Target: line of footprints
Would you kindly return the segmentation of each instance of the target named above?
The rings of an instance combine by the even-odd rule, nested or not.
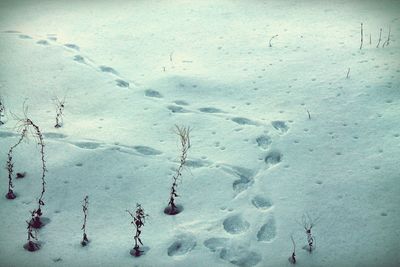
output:
[[[253,216],[257,219],[261,217],[264,220],[262,224],[257,226],[257,232],[254,236],[258,242],[272,243],[275,239],[277,234],[276,220],[272,212],[273,206],[273,202],[269,197],[256,193],[252,193],[252,186],[256,182],[257,177],[275,165],[279,164],[282,158],[282,154],[276,150],[268,152],[264,159],[265,165],[258,173],[254,173],[252,170],[240,167],[227,165],[221,165],[222,170],[238,178],[232,182],[232,186],[235,196],[231,202],[241,201],[245,194],[251,199],[251,205],[258,210],[260,216]],[[251,237],[254,233],[251,229],[253,225],[239,212],[235,212],[221,220],[223,229],[232,237],[212,237],[204,240],[203,245],[222,260],[238,266],[254,266],[262,261],[262,257],[259,253],[249,250],[245,241],[243,244],[243,239],[235,239],[235,236],[241,236],[246,234]],[[180,256],[185,255],[195,248],[197,244],[195,236],[189,233],[185,233],[177,236],[175,240],[168,249],[168,256]],[[258,137],[256,140],[258,147],[263,151],[267,151],[272,143],[271,137],[265,134]],[[272,122],[272,126],[281,134],[285,134],[288,130],[286,122],[282,121]],[[228,209],[224,206],[221,210],[233,211],[233,209]]]
[[[122,77],[118,71],[111,67],[103,65],[98,65],[92,60],[89,57],[83,56],[80,54],[76,54],[72,59],[77,62],[88,66],[100,72],[106,73],[114,77],[116,85],[123,88],[130,88],[130,81]],[[62,46],[71,52],[75,53],[80,52],[80,48],[78,45],[71,43],[61,44],[57,42],[57,38],[55,34],[47,34],[47,39],[41,39],[36,41],[36,44],[40,45],[45,46],[53,45]],[[12,30],[8,30],[3,33],[16,34],[20,39],[34,40],[35,38],[26,34],[20,33],[22,32]]]

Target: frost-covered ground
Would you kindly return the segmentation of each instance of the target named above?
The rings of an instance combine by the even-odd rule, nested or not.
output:
[[[400,175],[399,171],[400,143],[400,3],[396,1],[178,1],[1,1],[0,9],[0,92],[7,110],[6,123],[0,127],[0,164],[6,166],[8,148],[18,140],[17,123],[10,112],[23,117],[22,102],[29,106],[28,115],[43,131],[48,170],[44,214],[51,221],[37,233],[43,247],[35,253],[25,252],[26,225],[40,192],[40,161],[39,148],[32,137],[14,151],[15,171],[27,171],[27,178],[15,180],[16,199],[11,201],[4,197],[7,191],[7,170],[1,167],[0,230],[0,266],[290,266],[288,259],[292,251],[291,234],[296,242],[297,266],[400,266]],[[185,211],[175,216],[166,216],[162,211],[167,204],[172,177],[179,160],[179,140],[173,130],[175,124],[192,126],[188,165],[177,191]],[[139,202],[150,216],[143,229],[142,240],[150,250],[140,258],[134,258],[128,252],[133,246],[133,229],[126,209],[133,210]],[[298,223],[305,213],[319,219],[313,230],[317,248],[310,254],[302,248],[307,242],[305,231]],[[90,244],[81,248],[82,200],[87,193],[90,201],[87,228]],[[64,126],[55,130],[55,107],[52,98],[66,98]],[[364,29],[364,44],[360,52],[360,22]],[[390,44],[382,48],[391,27]],[[381,27],[383,40],[376,49]]]

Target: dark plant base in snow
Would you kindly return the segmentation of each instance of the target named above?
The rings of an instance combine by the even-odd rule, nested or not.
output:
[[[50,219],[45,217],[41,217],[36,219],[31,219],[30,224],[31,224],[33,228],[38,229],[39,229],[43,227],[46,225],[50,222]]]
[[[61,126],[60,124],[57,124],[53,127],[58,128],[62,127]]]
[[[34,241],[30,241],[28,242],[23,246],[25,250],[27,250],[31,252],[34,252],[40,249],[41,245],[38,243],[32,242]]]
[[[4,196],[8,199],[11,200],[16,198],[16,196],[12,190],[8,190],[10,191]]]
[[[19,173],[19,171],[16,175],[16,178],[19,179],[24,178],[26,176],[26,172]]]
[[[312,246],[310,250],[310,246],[308,245],[303,246],[302,248],[310,253],[316,249],[313,245],[313,248]]]
[[[81,241],[81,245],[84,247],[88,245],[90,242],[90,240],[86,237],[82,239],[84,240]]]
[[[168,215],[174,215],[178,214],[183,211],[183,206],[179,205],[176,205],[176,208],[172,208],[171,206],[167,206],[164,210],[164,213]]]
[[[140,249],[132,249],[130,250],[130,254],[135,257],[139,257],[146,254],[150,249],[149,247],[145,246],[143,247],[138,248]]]

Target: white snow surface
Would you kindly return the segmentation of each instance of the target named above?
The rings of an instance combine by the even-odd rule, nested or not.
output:
[[[292,266],[288,259],[292,252],[291,234],[296,242],[297,266],[400,266],[400,175],[399,171],[400,143],[400,1],[210,1],[138,1],[40,1],[1,1],[0,6],[0,91],[6,110],[5,124],[0,126],[0,219],[0,266]],[[39,126],[44,136],[47,168],[44,216],[51,221],[37,233],[42,249],[33,253],[24,250],[27,234],[26,223],[39,198],[41,173],[39,147],[32,137],[14,150],[14,167],[16,172],[27,172],[26,178],[14,180],[17,199],[5,199],[8,183],[6,165],[8,149],[19,140],[16,116],[23,117],[22,104],[29,106],[28,117]],[[173,125],[184,125],[192,128],[188,162],[178,189],[177,203],[184,207],[184,211],[173,217],[162,213],[168,202],[172,176],[179,163],[180,144]],[[126,209],[133,211],[139,202],[149,215],[141,235],[148,252],[137,259],[128,253],[133,246],[134,229]],[[307,244],[307,236],[300,222],[304,213],[318,220],[312,230],[316,241],[316,248],[311,254],[302,248]],[[83,214],[81,205],[85,195],[89,196],[88,236],[91,241],[87,247],[81,247]],[[54,97],[66,98],[63,126],[56,130]],[[364,42],[360,51],[360,26],[363,22]],[[382,47],[391,27],[389,46]],[[382,41],[377,49],[380,28],[382,28]]]

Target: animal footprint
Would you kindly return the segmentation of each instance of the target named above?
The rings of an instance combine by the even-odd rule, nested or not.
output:
[[[168,248],[168,256],[180,256],[188,254],[190,251],[194,249],[197,243],[195,238],[191,235],[187,235],[185,234],[177,237],[177,240],[172,243]]]
[[[150,89],[146,89],[148,90],[145,90],[145,96],[150,97],[161,98],[163,97],[158,91]]]
[[[48,41],[46,40],[40,40],[36,42],[37,44],[44,45],[49,45]]]
[[[172,113],[187,113],[188,111],[182,107],[180,106],[175,106],[171,105],[167,107]]]
[[[189,105],[186,101],[182,100],[177,100],[173,102],[177,105],[184,106],[188,106]]]
[[[203,242],[204,246],[208,248],[210,251],[215,252],[224,248],[228,245],[229,238],[211,238],[209,239],[208,239]]]
[[[100,71],[110,73],[117,75],[118,75],[118,72],[114,69],[111,67],[105,66],[101,66],[99,67]]]
[[[261,242],[272,242],[273,240],[276,236],[276,223],[274,217],[270,217],[267,221],[259,230],[257,234],[257,240]]]
[[[20,38],[23,39],[32,39],[32,37],[24,34],[21,34],[17,36]]]
[[[217,108],[211,107],[207,107],[203,108],[199,108],[199,111],[205,113],[222,113],[223,111]]]
[[[73,59],[75,61],[81,63],[85,63],[85,61],[84,57],[83,57],[79,55],[75,55]]]
[[[272,121],[271,123],[274,128],[280,132],[280,134],[284,134],[288,131],[289,127],[287,125],[285,121]]]
[[[50,132],[48,133],[44,133],[44,136],[47,138],[62,139],[67,137],[66,135],[59,133],[54,133]]]
[[[67,43],[68,44],[64,44],[64,46],[70,48],[71,49],[75,49],[73,50],[79,51],[80,49],[78,45]]]
[[[272,151],[268,153],[264,160],[268,167],[270,167],[277,164],[281,162],[282,158],[282,154],[278,151]]]
[[[133,148],[139,153],[145,155],[157,155],[162,154],[162,152],[153,148],[145,146],[134,146]]]
[[[117,85],[117,86],[125,88],[128,88],[129,86],[129,82],[125,81],[121,79],[117,79],[115,80]]]
[[[266,135],[262,135],[256,138],[257,145],[263,149],[267,149],[270,145],[272,142],[272,140],[270,136]]]
[[[236,214],[238,215],[233,215],[226,218],[223,222],[223,226],[225,230],[226,231],[231,234],[239,234],[248,230],[250,226],[250,223],[245,220],[240,214]]]
[[[204,160],[198,159],[194,159],[196,160],[186,160],[186,164],[184,164],[188,167],[194,168],[198,168],[211,165],[211,162]]]
[[[234,122],[241,125],[258,125],[257,123],[249,119],[241,117],[233,117],[235,118],[230,119]]]
[[[251,251],[244,247],[238,247],[236,248],[223,248],[220,253],[219,256],[221,259],[229,262],[237,266],[244,267],[249,267],[257,265],[262,259],[261,255],[259,253]]]
[[[258,195],[252,198],[251,202],[257,209],[266,210],[270,209],[273,205],[272,201],[268,198]]]
[[[94,142],[77,142],[73,143],[74,145],[84,149],[95,149],[101,146],[101,144]]]

